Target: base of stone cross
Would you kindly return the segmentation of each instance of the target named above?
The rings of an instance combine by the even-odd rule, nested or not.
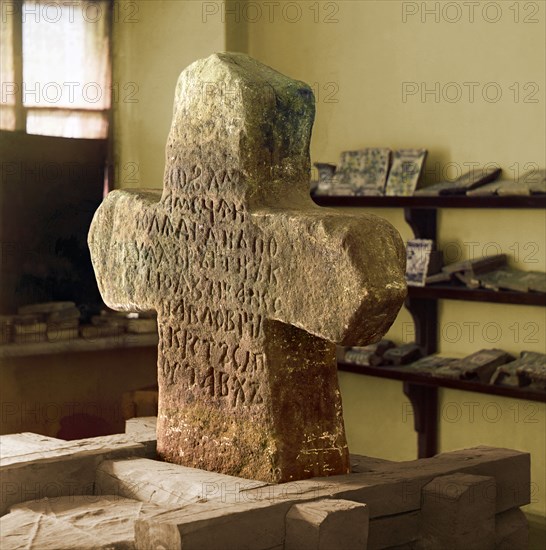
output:
[[[155,460],[155,417],[127,420],[126,433],[71,442],[27,433],[0,436],[2,494],[0,528],[2,550],[18,548],[37,549],[115,548],[158,549],[292,549],[296,550],[375,549],[527,549],[528,532],[526,519],[519,507],[530,502],[530,454],[507,449],[483,447],[440,454],[432,458],[406,462],[397,462],[352,455],[352,474],[273,485],[171,464]]]

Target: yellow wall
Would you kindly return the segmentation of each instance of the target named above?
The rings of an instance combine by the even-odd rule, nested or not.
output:
[[[0,360],[1,367],[0,401],[1,405],[0,434],[18,433],[28,431],[50,436],[70,439],[108,433],[121,433],[125,431],[122,398],[123,393],[151,386],[157,382],[156,373],[157,350],[153,347],[88,352],[68,353],[26,357],[4,358]]]
[[[225,26],[219,18],[215,18],[212,14],[218,8],[218,15],[223,2],[204,3],[190,0],[160,0],[136,1],[122,0],[118,9],[119,15],[114,21],[113,80],[119,90],[118,99],[114,105],[114,124],[116,187],[162,187],[165,144],[170,125],[176,81],[181,71],[195,60],[225,49]]]
[[[501,11],[482,1],[471,18],[468,3],[427,2],[428,9],[440,6],[439,15],[423,13],[423,2],[353,0],[330,2],[227,2],[228,13],[223,2],[138,2],[140,18],[138,25],[116,25],[115,80],[139,84],[139,103],[118,103],[115,112],[117,147],[120,167],[136,161],[140,176],[136,184],[118,180],[118,186],[159,186],[175,82],[179,71],[193,60],[224,49],[242,50],[286,74],[310,83],[316,92],[317,114],[312,144],[312,161],[337,161],[340,151],[368,146],[423,147],[429,150],[426,179],[429,183],[465,171],[474,163],[498,162],[510,178],[535,166],[546,167],[545,102],[545,2],[519,2],[518,15],[513,2],[496,2]],[[528,511],[546,515],[545,405],[450,390],[440,391],[440,450],[484,444],[523,449],[532,452],[533,500]],[[399,383],[340,372],[349,444],[354,452],[394,459],[414,459],[416,440],[406,398]],[[510,262],[524,269],[545,270],[545,213],[536,211],[445,210],[439,214],[439,245],[460,259],[496,249],[519,258]],[[440,303],[440,352],[460,357],[484,347],[499,347],[516,354],[523,349],[545,351],[545,314],[542,308],[459,302]],[[389,335],[398,342],[411,340],[411,317],[403,310]],[[375,212],[391,220],[406,239],[412,235],[400,211],[383,210]],[[434,90],[438,82],[440,96],[419,94],[426,88]],[[474,102],[469,101],[470,82],[476,82]],[[503,96],[493,102],[499,89]]]

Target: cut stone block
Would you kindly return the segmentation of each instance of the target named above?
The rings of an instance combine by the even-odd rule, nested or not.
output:
[[[389,460],[378,458],[365,456],[361,455],[351,454],[350,456],[351,470],[352,474],[357,473],[373,472],[388,466],[389,464],[393,464],[394,462]]]
[[[441,548],[458,548],[468,550],[493,550],[495,546],[495,519],[496,487],[494,478],[458,473],[436,478],[423,488],[421,515],[421,536],[416,546],[418,550],[435,550]]]
[[[178,464],[268,482],[281,482],[349,472],[349,460],[335,360],[335,344],[364,345],[378,340],[391,326],[406,296],[405,248],[398,232],[389,223],[373,215],[319,207],[309,197],[309,147],[315,107],[312,89],[304,83],[292,80],[242,53],[218,53],[190,65],[181,73],[176,88],[173,118],[167,145],[164,190],[112,191],[96,212],[89,233],[89,246],[99,288],[106,304],[116,310],[157,311],[159,339],[158,368],[159,391],[158,452],[162,459]]]
[[[378,465],[370,472],[300,481],[287,484],[273,485],[268,488],[271,497],[277,498],[282,494],[303,499],[323,497],[338,498],[367,504],[369,508],[370,518],[382,517],[421,509],[421,489],[436,477],[459,472],[490,476],[494,477],[497,485],[496,500],[496,513],[530,503],[530,454],[508,449],[481,446],[476,448],[443,453],[431,458],[402,462],[390,462],[382,466]],[[256,498],[260,491],[250,489],[247,493],[247,498]]]
[[[495,550],[527,550],[529,546],[529,528],[527,519],[524,513],[519,508],[515,508],[496,515],[495,522]]]
[[[5,513],[10,506],[19,502],[47,497],[51,498],[63,496],[93,494],[96,468],[102,460],[136,456],[145,457],[150,455],[145,445],[135,442],[135,438],[124,434],[119,435],[107,436],[65,442],[56,447],[28,453],[23,455],[2,457],[0,461],[0,475],[2,482],[0,504],[0,515]]]
[[[418,539],[420,531],[420,511],[409,512],[376,518],[370,521],[369,525],[368,550],[376,550],[394,547],[407,544],[412,544]]]
[[[28,432],[21,432],[23,433],[0,435],[0,458],[14,457],[42,451],[57,448],[66,444],[65,440]]]
[[[227,503],[239,502],[244,500],[243,492],[267,485],[263,482],[245,479],[153,460],[134,458],[136,459],[104,461],[97,469],[96,486],[97,494],[115,494],[172,508],[191,503],[203,502],[214,499]]]
[[[103,496],[99,498],[91,496],[64,497],[27,502],[13,506],[10,513],[0,518],[1,548],[5,550],[87,550],[101,549],[108,550],[115,548],[127,550],[134,548],[134,525],[135,521],[161,512],[161,507],[115,496]]]
[[[137,417],[126,420],[125,425],[125,434],[132,434],[136,433],[145,434],[151,440],[156,439],[156,433],[157,417],[153,416],[147,417]]]
[[[135,522],[135,547],[139,550],[149,550],[153,548],[163,548],[171,550],[224,550],[228,549],[247,550],[270,550],[277,547],[282,549],[285,538],[285,518],[294,501],[290,500],[249,501],[227,506],[218,501],[211,501],[163,513],[151,518]]]
[[[365,472],[275,485],[267,485],[259,482],[254,489],[251,481],[243,479],[227,485],[214,485],[220,477],[206,478],[204,472],[201,479],[210,484],[206,486],[206,499],[222,501],[225,505],[268,500],[276,501],[290,499],[296,502],[326,497],[349,500],[367,504],[371,518],[390,516],[419,510],[421,506],[421,489],[438,476],[451,474],[458,471],[487,474],[492,471],[496,477],[497,488],[496,503],[498,512],[527,504],[529,500],[530,467],[528,454],[512,450],[480,447],[475,449],[444,453],[433,458],[404,462],[392,462],[360,457],[355,460]],[[164,505],[171,504],[177,506],[186,501],[189,494],[195,503],[203,496],[199,483],[195,484],[195,473],[200,470],[189,469],[190,482],[180,473],[185,471],[174,465],[148,460],[117,460],[103,463],[98,471],[97,480],[98,490],[151,501]],[[171,472],[169,485],[158,489],[164,470]],[[514,486],[521,486],[523,490],[514,490]]]
[[[286,517],[286,529],[285,550],[366,550],[368,534],[368,512],[366,506],[362,504],[338,499],[321,499],[321,500],[292,505]]]

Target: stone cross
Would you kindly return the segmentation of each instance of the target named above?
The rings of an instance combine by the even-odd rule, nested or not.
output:
[[[168,139],[163,191],[112,191],[97,211],[88,238],[99,287],[106,305],[118,310],[157,310],[159,331],[158,375],[159,387],[158,454],[167,461],[253,479],[278,482],[349,472],[349,464],[335,360],[335,343],[358,345],[378,341],[392,323],[406,295],[404,246],[396,230],[384,220],[368,214],[355,214],[316,206],[309,197],[309,146],[315,103],[311,89],[242,54],[223,53],[195,62],[182,72],[177,84],[172,125]]]

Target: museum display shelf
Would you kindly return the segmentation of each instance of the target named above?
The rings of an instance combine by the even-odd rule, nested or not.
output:
[[[404,371],[404,367],[368,367],[346,363],[339,363],[340,370],[377,377],[394,379],[402,381],[405,395],[410,399],[414,410],[414,427],[418,437],[418,458],[434,456],[438,448],[438,388],[441,387],[535,401],[546,401],[544,392],[523,388],[489,385],[466,381],[435,378],[413,372]],[[317,205],[328,207],[380,208],[404,208],[404,219],[412,229],[415,238],[437,240],[437,210],[442,209],[457,208],[480,209],[546,209],[546,194],[523,196],[407,196],[335,196],[315,195],[311,196]],[[405,305],[412,317],[415,325],[415,341],[420,346],[423,356],[434,354],[438,348],[438,300],[457,300],[546,307],[546,294],[520,292],[504,290],[470,289],[462,285],[441,283],[422,287],[409,287]]]
[[[434,284],[421,287],[408,287],[408,295],[410,298],[431,299],[441,299],[471,301],[538,306],[546,306],[546,293],[531,292],[527,293],[507,290],[501,290],[497,291],[486,289],[470,289],[461,284]]]
[[[475,381],[435,377],[410,370],[410,365],[400,366],[396,367],[392,366],[369,366],[354,364],[346,362],[342,362],[338,364],[340,369],[349,372],[371,375],[377,377],[397,380],[429,386],[443,387],[493,395],[516,398],[546,403],[546,391],[527,387],[522,387],[503,385],[497,385],[487,384]]]
[[[88,338],[81,337],[62,341],[26,343],[11,343],[0,345],[0,359],[58,354],[97,351],[116,349],[147,347],[157,347],[158,343],[158,337],[157,333],[136,334],[129,333],[125,333],[120,335],[106,337]]]
[[[474,196],[470,197],[465,195],[439,196],[338,196],[312,195],[313,200],[319,205],[324,206],[365,207],[381,207],[385,208],[396,207],[423,209],[452,208],[486,208],[490,209],[501,208],[521,208],[542,209],[546,208],[546,194],[523,196],[519,195],[509,196]]]

